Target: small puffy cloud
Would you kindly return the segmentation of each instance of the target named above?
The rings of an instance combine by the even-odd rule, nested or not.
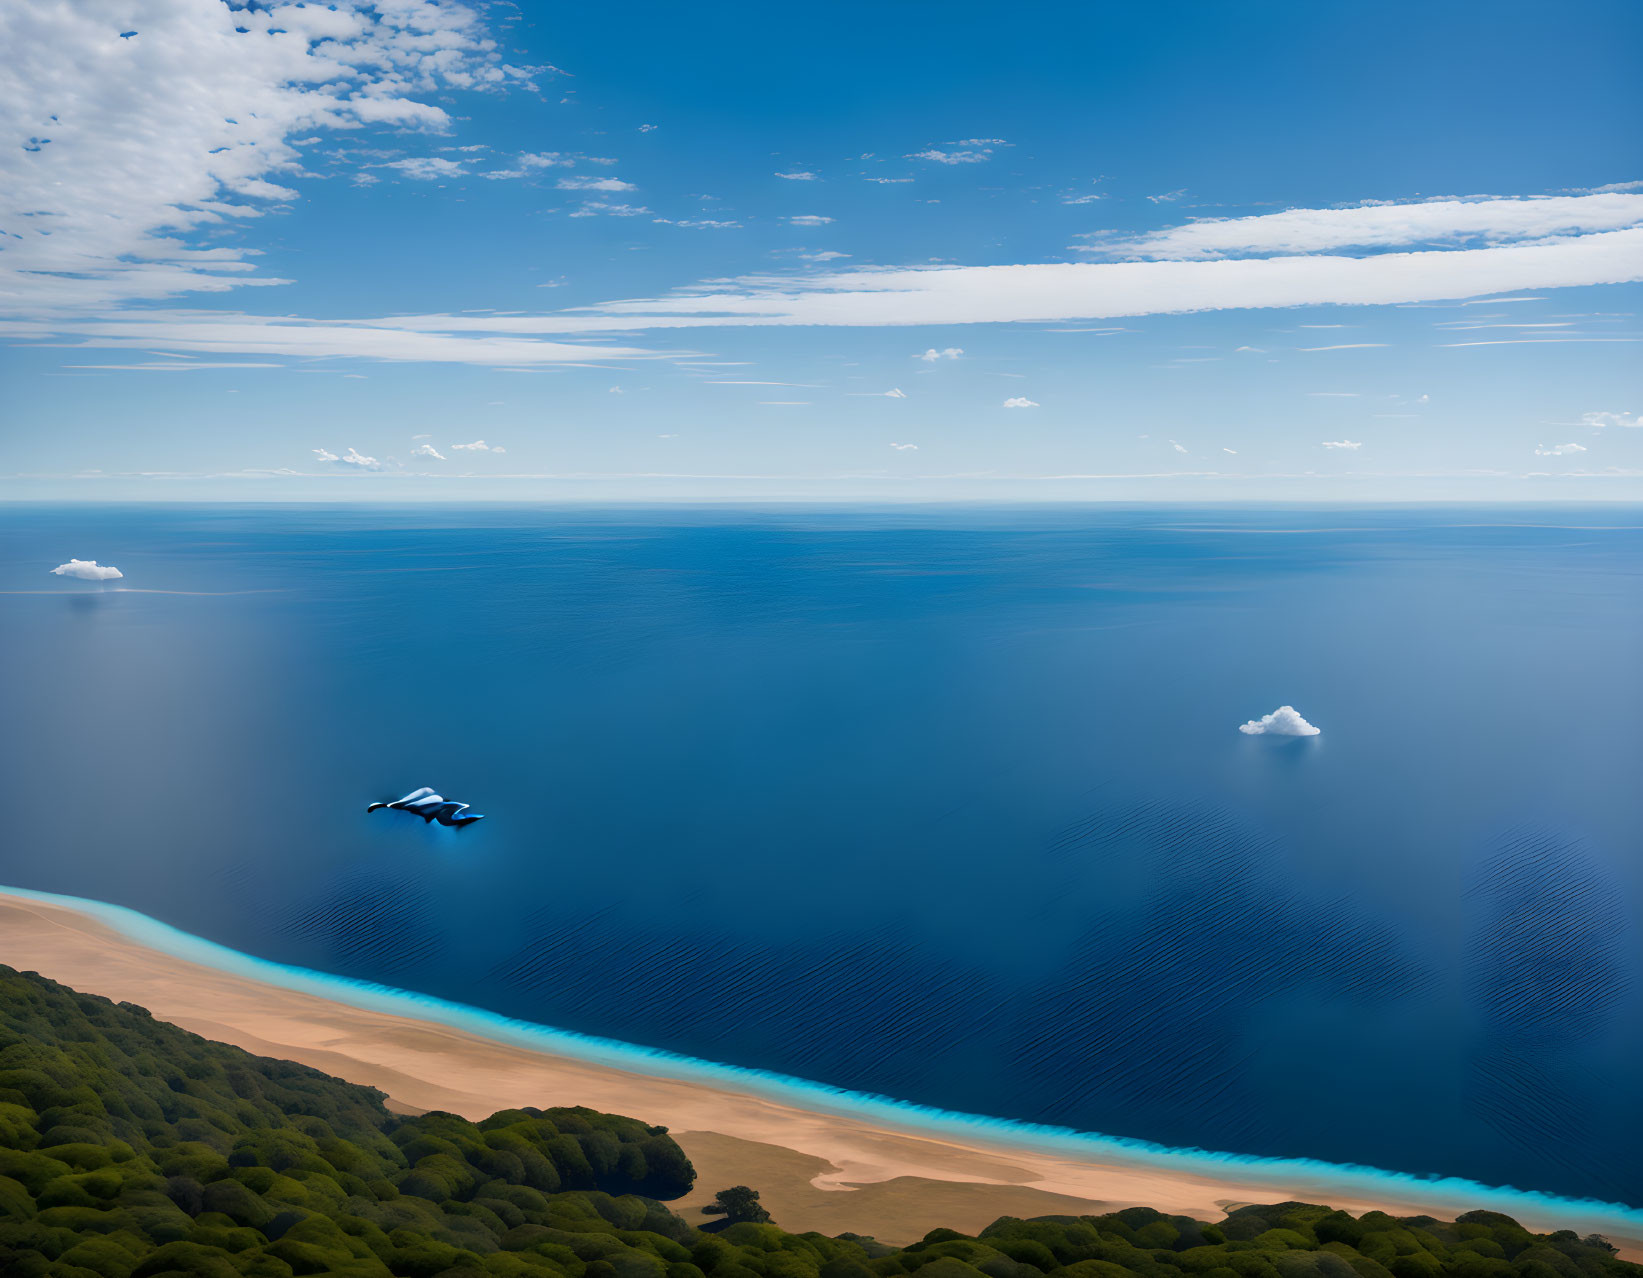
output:
[[[1240,732],[1247,735],[1308,736],[1319,735],[1321,730],[1304,719],[1292,706],[1284,705],[1263,717],[1242,724],[1239,728]]]
[[[395,169],[408,178],[425,181],[436,181],[465,176],[466,172],[461,163],[442,157],[413,157],[385,163],[382,167]]]
[[[1026,397],[1011,397],[1004,400],[1003,407],[1008,408],[1034,408],[1040,406],[1036,401],[1033,401]]]
[[[1534,451],[1536,456],[1562,456],[1588,451],[1582,444],[1572,442],[1548,447],[1538,445]]]
[[[924,362],[933,363],[944,359],[953,360],[961,358],[964,353],[962,348],[951,347],[942,349],[930,348],[913,358]]]
[[[884,392],[848,392],[855,397],[867,397],[899,399],[907,399],[906,393],[897,387]]]
[[[1237,450],[1231,449],[1232,448],[1223,447],[1222,450],[1225,453],[1233,455],[1237,455]]]
[[[124,574],[117,568],[110,565],[100,565],[94,560],[72,559],[50,570],[53,574],[82,580],[101,581],[121,578]]]
[[[602,215],[620,217],[647,215],[651,212],[647,207],[599,200],[593,200],[584,204],[577,210],[567,215],[573,218],[593,217]]]
[[[445,460],[444,456],[435,449],[431,444],[423,443],[412,449],[412,456],[423,456],[439,460]]]
[[[1003,139],[989,138],[971,138],[945,144],[941,147],[934,147],[910,154],[904,158],[916,159],[949,166],[982,163],[992,158],[995,148],[1012,145]]]
[[[834,221],[833,217],[818,215],[797,215],[786,218],[791,225],[805,227],[817,227],[829,224]]]
[[[1186,188],[1164,193],[1149,195],[1145,198],[1154,203],[1168,203],[1176,201],[1186,194]]]
[[[494,446],[481,439],[470,443],[460,443],[449,445],[453,451],[465,451],[488,452],[499,454],[505,453],[506,449],[501,446]]]
[[[774,175],[778,178],[791,181],[811,181],[816,180],[817,175],[809,171],[795,171],[793,172],[779,172]]]
[[[369,471],[378,471],[384,469],[383,465],[378,459],[361,454],[351,445],[344,454],[339,456],[324,449],[313,450],[318,460]]]
[[[918,450],[918,445],[910,443],[900,443],[892,442],[889,446],[893,449],[899,451],[914,451]]]
[[[1343,439],[1338,441],[1323,441],[1321,446],[1329,449],[1355,451],[1362,447],[1362,442]]]
[[[1169,442],[1174,452],[1185,454],[1189,451],[1185,446],[1172,439]]]
[[[655,130],[660,126],[648,123],[638,126],[638,131],[642,133],[647,133]]]
[[[635,185],[613,177],[599,177],[572,175],[558,179],[556,186],[559,190],[576,191],[622,192],[637,190]]]
[[[625,393],[624,389],[618,385],[614,385],[608,388],[608,394],[620,395]]]
[[[1589,412],[1581,414],[1581,425],[1596,428],[1615,426],[1633,428],[1643,427],[1643,417],[1637,414],[1622,412]]]
[[[831,250],[825,250],[812,253],[802,253],[798,255],[802,261],[823,262],[852,256],[850,254]]]
[[[894,388],[882,394],[886,398],[903,399],[907,398],[905,392],[898,388]]]

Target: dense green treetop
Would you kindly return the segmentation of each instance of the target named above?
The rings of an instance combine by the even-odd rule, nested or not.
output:
[[[0,1273],[9,1278],[289,1278],[294,1275],[433,1278],[893,1278],[918,1272],[925,1278],[1643,1278],[1643,1267],[1619,1261],[1605,1243],[1566,1232],[1535,1236],[1504,1215],[1474,1211],[1454,1222],[1346,1213],[1296,1202],[1243,1208],[1214,1225],[1139,1208],[1098,1216],[1001,1219],[974,1238],[941,1229],[900,1250],[852,1235],[791,1234],[770,1223],[734,1222],[714,1233],[694,1227],[661,1204],[691,1188],[694,1169],[664,1128],[579,1108],[507,1109],[479,1123],[437,1112],[406,1118],[388,1112],[379,1093],[292,1063],[262,1058],[156,1021],[143,1009],[75,992],[43,978],[0,966]]]

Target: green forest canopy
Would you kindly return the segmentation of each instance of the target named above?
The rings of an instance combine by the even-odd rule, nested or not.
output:
[[[37,975],[0,966],[0,1272],[8,1278],[289,1278],[294,1275],[604,1278],[962,1278],[1643,1278],[1643,1267],[1618,1260],[1602,1239],[1532,1234],[1505,1215],[1473,1211],[1451,1223],[1290,1203],[1242,1208],[1213,1225],[1140,1207],[1098,1216],[1001,1219],[973,1238],[940,1228],[912,1247],[893,1248],[853,1235],[792,1234],[771,1223],[694,1226],[662,1205],[692,1187],[694,1168],[664,1128],[580,1108],[506,1109],[477,1124],[439,1111],[407,1118],[388,1112],[381,1093],[294,1063],[259,1057],[154,1020],[145,1009],[75,992]]]

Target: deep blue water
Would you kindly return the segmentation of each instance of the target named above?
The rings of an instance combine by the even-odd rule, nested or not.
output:
[[[1643,1205],[1643,951],[1643,513],[1632,509],[727,511],[18,507],[0,512],[0,592],[0,616],[0,769],[8,794],[0,882],[111,900],[243,951],[413,989],[557,1026],[945,1107],[1211,1149],[1354,1162]],[[425,783],[489,816],[460,833],[364,806]],[[1289,702],[1325,731],[1305,741],[1241,737],[1236,725]],[[126,590],[64,582],[46,570],[73,555],[118,564]]]

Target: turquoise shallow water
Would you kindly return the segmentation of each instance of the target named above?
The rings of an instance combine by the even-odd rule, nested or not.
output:
[[[22,795],[0,858],[0,881],[118,902],[234,949],[589,1035],[928,1107],[1178,1146],[1383,1167],[1617,1202],[1643,1203],[1643,1106],[1630,1076],[1643,1054],[1639,991],[1640,542],[1631,512],[1465,511],[736,512],[41,509],[0,512],[0,589],[48,592],[0,598],[4,774]],[[462,833],[362,808],[426,783],[489,817]],[[1236,724],[1290,701],[1325,731],[1306,742],[1240,737]],[[72,589],[43,570],[71,555],[119,564],[132,591]]]

